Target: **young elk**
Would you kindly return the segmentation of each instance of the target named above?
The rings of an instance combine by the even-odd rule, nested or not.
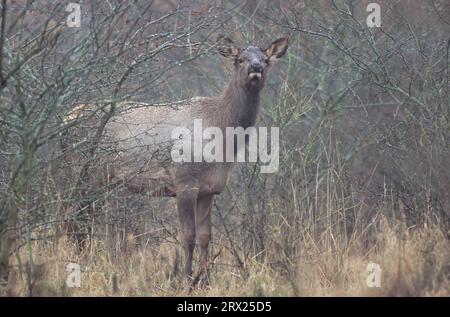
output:
[[[234,66],[233,77],[221,95],[214,97],[195,97],[176,107],[150,105],[127,102],[118,105],[117,109],[126,109],[112,118],[105,127],[105,139],[114,146],[115,155],[111,155],[111,159],[107,169],[107,182],[120,183],[135,192],[148,192],[154,189],[156,183],[160,194],[176,198],[185,256],[185,274],[192,276],[192,267],[193,255],[197,240],[200,247],[200,255],[201,273],[206,268],[208,247],[211,237],[211,209],[214,195],[221,194],[233,169],[234,162],[189,162],[175,163],[171,158],[171,133],[175,127],[185,127],[192,129],[194,119],[202,119],[203,129],[214,127],[220,128],[225,136],[225,127],[241,127],[245,129],[255,125],[260,106],[260,97],[270,66],[287,52],[288,38],[281,38],[275,41],[265,50],[251,45],[245,49],[239,48],[229,38],[219,37],[218,52],[231,60]],[[69,114],[69,119],[77,115],[86,105],[77,108]],[[240,148],[234,147],[235,156]]]

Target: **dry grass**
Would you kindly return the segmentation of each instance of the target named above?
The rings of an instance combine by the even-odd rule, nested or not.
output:
[[[245,272],[237,267],[233,256],[224,249],[211,265],[210,284],[194,290],[190,295],[197,296],[450,296],[450,251],[446,232],[436,225],[415,229],[407,229],[401,222],[389,223],[385,217],[377,222],[378,232],[375,243],[367,250],[359,242],[327,250],[321,249],[320,244],[312,240],[302,241],[299,250],[309,250],[297,255],[287,266],[285,260],[268,255],[276,250],[267,250],[267,256],[262,260],[251,259],[245,263]],[[11,274],[9,286],[1,295],[24,296],[177,296],[188,295],[188,288],[185,281],[176,272],[179,264],[178,247],[175,243],[166,243],[140,250],[135,248],[130,238],[128,250],[116,259],[112,259],[105,250],[104,245],[99,242],[89,246],[83,254],[77,255],[73,244],[64,237],[53,243],[32,243],[33,274],[23,260],[29,258],[30,252],[23,248],[14,261],[15,268]],[[80,263],[82,269],[81,288],[67,288],[66,283],[66,265],[70,262]],[[381,288],[369,288],[366,284],[368,262],[378,263],[382,267]],[[19,259],[22,264],[22,271],[17,268]],[[213,253],[219,251],[215,244]],[[318,251],[307,254],[311,250]]]

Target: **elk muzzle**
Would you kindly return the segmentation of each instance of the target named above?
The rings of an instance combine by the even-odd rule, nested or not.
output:
[[[262,65],[259,63],[252,63],[249,68],[248,73],[248,75],[251,80],[256,79],[260,80],[262,76],[264,70]]]

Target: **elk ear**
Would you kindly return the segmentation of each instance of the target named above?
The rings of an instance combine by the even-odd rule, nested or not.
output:
[[[241,49],[236,46],[232,40],[227,37],[222,36],[224,35],[219,35],[217,40],[218,44],[218,52],[223,56],[228,58],[237,59],[241,53]]]
[[[288,38],[281,38],[276,40],[264,51],[267,56],[271,62],[272,62],[281,57],[286,53],[288,46]]]

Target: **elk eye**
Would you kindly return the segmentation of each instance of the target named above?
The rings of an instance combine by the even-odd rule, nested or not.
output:
[[[265,61],[265,62],[268,66],[269,62],[269,58],[266,58]]]
[[[239,58],[238,61],[241,65],[244,61],[242,58]]]

